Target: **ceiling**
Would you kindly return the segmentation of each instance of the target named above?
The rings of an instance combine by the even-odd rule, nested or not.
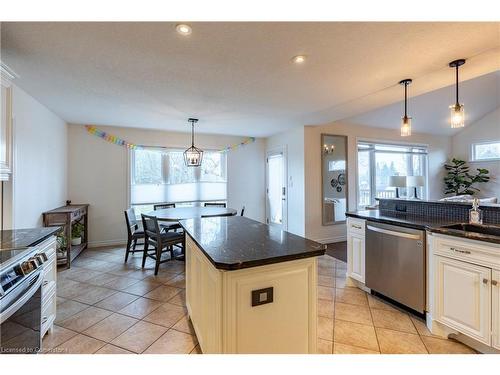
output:
[[[429,92],[415,97],[411,97],[411,84],[409,88],[408,114],[412,119],[412,131],[416,133],[428,133],[446,135],[454,135],[462,129],[451,129],[450,124],[450,111],[449,106],[455,103],[455,85],[450,86]],[[465,105],[466,126],[472,124],[500,106],[500,70],[476,78],[461,82],[459,86],[459,102]],[[404,113],[404,101],[402,101],[347,119],[350,122],[374,127],[399,129],[401,125],[401,118]],[[400,86],[400,96],[404,99],[404,88]]]
[[[459,58],[468,58],[467,64],[461,70],[461,80],[469,80],[500,69],[500,23],[365,23],[355,22],[303,23],[276,22],[270,23],[209,22],[192,23],[193,33],[186,37],[175,33],[175,23],[164,22],[154,23],[1,23],[1,59],[21,77],[15,82],[67,122],[187,131],[187,117],[200,117],[199,132],[254,136],[268,136],[296,126],[319,124],[352,117],[400,101],[402,92],[397,82],[406,77],[414,78],[411,95],[416,96],[448,86],[454,79],[453,71],[446,66],[449,61]],[[295,65],[289,61],[297,53],[309,56],[303,65]],[[453,97],[444,89],[446,106]],[[372,124],[388,124],[387,119],[374,120]],[[400,106],[388,107],[400,116]],[[415,108],[415,127],[419,124]]]

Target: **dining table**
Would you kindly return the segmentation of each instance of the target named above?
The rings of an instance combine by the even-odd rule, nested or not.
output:
[[[174,208],[168,208],[151,211],[146,214],[150,216],[154,216],[160,221],[177,221],[189,219],[209,217],[228,216],[233,216],[237,214],[237,210],[232,208],[218,207],[178,207]]]

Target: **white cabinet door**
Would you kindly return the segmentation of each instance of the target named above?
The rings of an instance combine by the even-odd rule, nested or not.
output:
[[[490,346],[491,306],[491,269],[476,265],[451,259],[445,257],[435,256],[436,281],[436,320],[460,332]]]
[[[347,261],[348,265],[348,276],[361,282],[365,283],[365,237],[357,234],[348,233],[347,243],[348,257]]]
[[[493,270],[492,275],[492,346],[500,350],[500,270]]]

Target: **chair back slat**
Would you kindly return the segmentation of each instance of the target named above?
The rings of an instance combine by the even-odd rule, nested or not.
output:
[[[243,206],[241,210],[241,216],[244,216],[245,206]]]
[[[204,202],[204,207],[219,207],[226,208],[226,203],[207,202],[205,204]]]
[[[124,211],[127,227],[128,235],[130,236],[132,235],[134,231],[138,229],[138,225],[135,214],[135,211],[133,207],[130,208]]]
[[[174,203],[163,203],[159,204],[155,204],[154,206],[154,209],[155,211],[160,209],[175,208],[176,208],[176,204]]]

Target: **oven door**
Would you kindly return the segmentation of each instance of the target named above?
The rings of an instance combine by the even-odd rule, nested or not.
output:
[[[0,300],[0,354],[33,354],[38,352],[41,348],[41,295],[42,273],[40,268],[20,283]]]

